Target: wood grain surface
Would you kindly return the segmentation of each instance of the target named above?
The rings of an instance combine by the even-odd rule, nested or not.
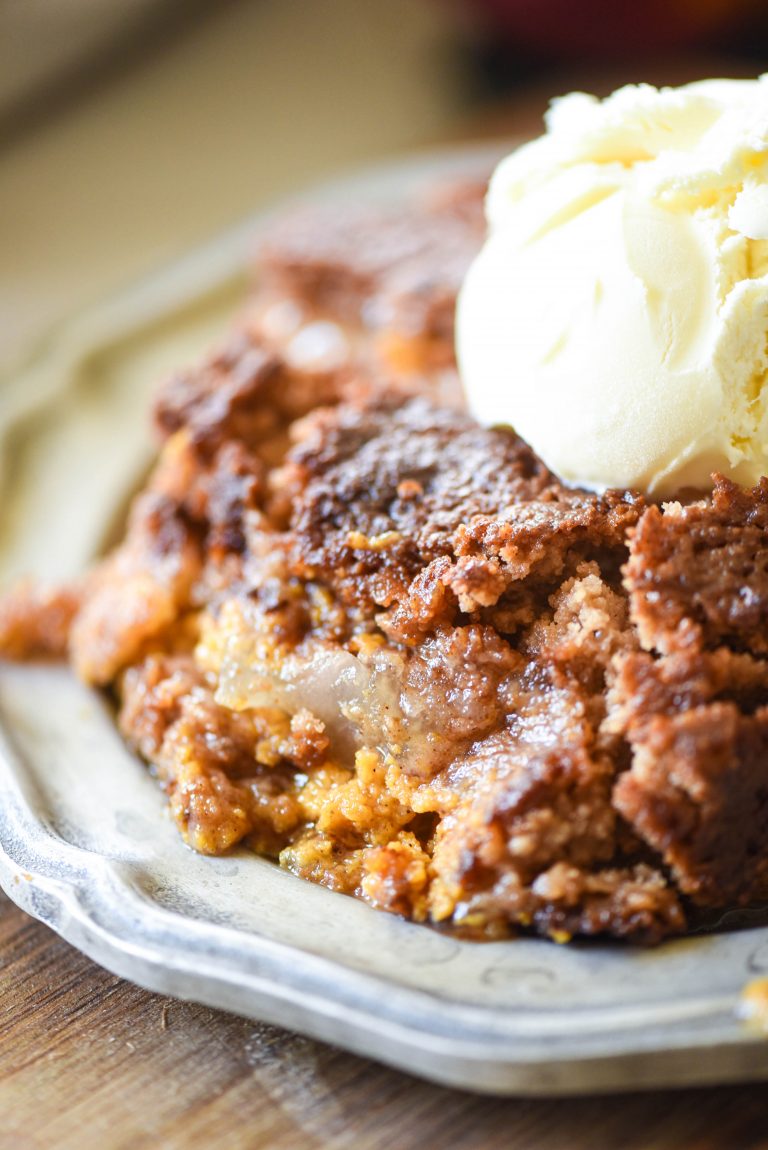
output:
[[[216,1150],[400,1150],[446,1148],[493,1150],[768,1150],[768,1085],[558,1101],[498,1100],[437,1087],[290,1033],[140,990],[96,966],[0,895],[0,1150],[151,1150],[173,1148]]]

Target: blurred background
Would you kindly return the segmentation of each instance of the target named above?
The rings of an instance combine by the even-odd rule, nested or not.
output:
[[[575,87],[603,93],[624,82],[678,83],[710,74],[754,75],[768,67],[768,4],[763,0],[32,0],[0,0],[0,368],[18,362],[59,320],[161,266],[261,207],[312,181],[394,154],[496,135],[517,139],[538,133],[548,98]]]

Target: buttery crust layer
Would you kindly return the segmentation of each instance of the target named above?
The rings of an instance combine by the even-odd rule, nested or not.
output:
[[[719,478],[711,498],[659,508],[630,492],[595,494],[564,486],[510,429],[484,429],[443,399],[444,370],[453,371],[450,326],[439,318],[446,297],[452,306],[460,276],[445,269],[478,246],[477,190],[443,191],[409,218],[341,221],[319,233],[316,216],[273,235],[261,289],[228,342],[198,367],[173,376],[157,399],[154,422],[164,442],[156,468],[132,508],[123,543],[76,586],[48,594],[26,585],[0,600],[0,646],[11,657],[66,651],[82,678],[115,692],[124,737],[155,769],[183,836],[198,850],[217,854],[242,841],[305,878],[360,897],[378,908],[490,938],[527,928],[562,940],[579,933],[653,941],[684,930],[700,908],[720,908],[768,896],[768,480],[749,492]],[[298,359],[292,351],[298,313],[304,324],[334,322],[348,352],[339,358]],[[408,362],[381,352],[381,335],[411,342]],[[296,308],[282,335],[268,313],[277,301]]]

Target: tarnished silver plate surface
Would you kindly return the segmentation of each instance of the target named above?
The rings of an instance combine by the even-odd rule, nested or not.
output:
[[[303,881],[244,851],[220,859],[202,858],[184,847],[165,810],[164,799],[140,762],[123,747],[106,700],[80,685],[63,666],[0,666],[0,884],[13,900],[105,967],[144,986],[294,1029],[438,1081],[495,1093],[556,1094],[768,1078],[768,1041],[747,1030],[736,1014],[744,984],[768,972],[768,927],[758,923],[645,951],[614,945],[557,945],[536,939],[484,944],[461,941],[392,917]],[[1,391],[0,569],[4,578],[27,569],[51,577],[76,571],[101,547],[152,453],[145,431],[149,392],[158,374],[190,358],[223,331],[241,296],[249,238],[259,229],[257,220],[171,271],[72,324]],[[477,161],[475,157],[426,160],[347,181],[328,195],[397,195],[431,171]]]

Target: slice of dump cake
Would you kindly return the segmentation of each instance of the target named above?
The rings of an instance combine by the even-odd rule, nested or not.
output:
[[[76,586],[48,594],[26,586],[6,596],[0,611],[0,642],[10,655],[66,651],[82,678],[115,693],[120,731],[156,772],[186,842],[211,855],[244,843],[302,876],[391,912],[493,938],[522,927],[558,938],[606,934],[648,941],[684,931],[699,911],[768,897],[768,481],[749,491],[721,478],[712,496],[689,504],[649,505],[632,491],[594,493],[565,486],[511,430],[482,428],[459,409],[453,351],[452,310],[464,270],[481,241],[479,183],[437,189],[409,212],[304,214],[275,228],[261,256],[258,291],[228,342],[205,363],[168,381],[158,398],[154,416],[163,444],[157,467],[132,506],[124,542]]]

